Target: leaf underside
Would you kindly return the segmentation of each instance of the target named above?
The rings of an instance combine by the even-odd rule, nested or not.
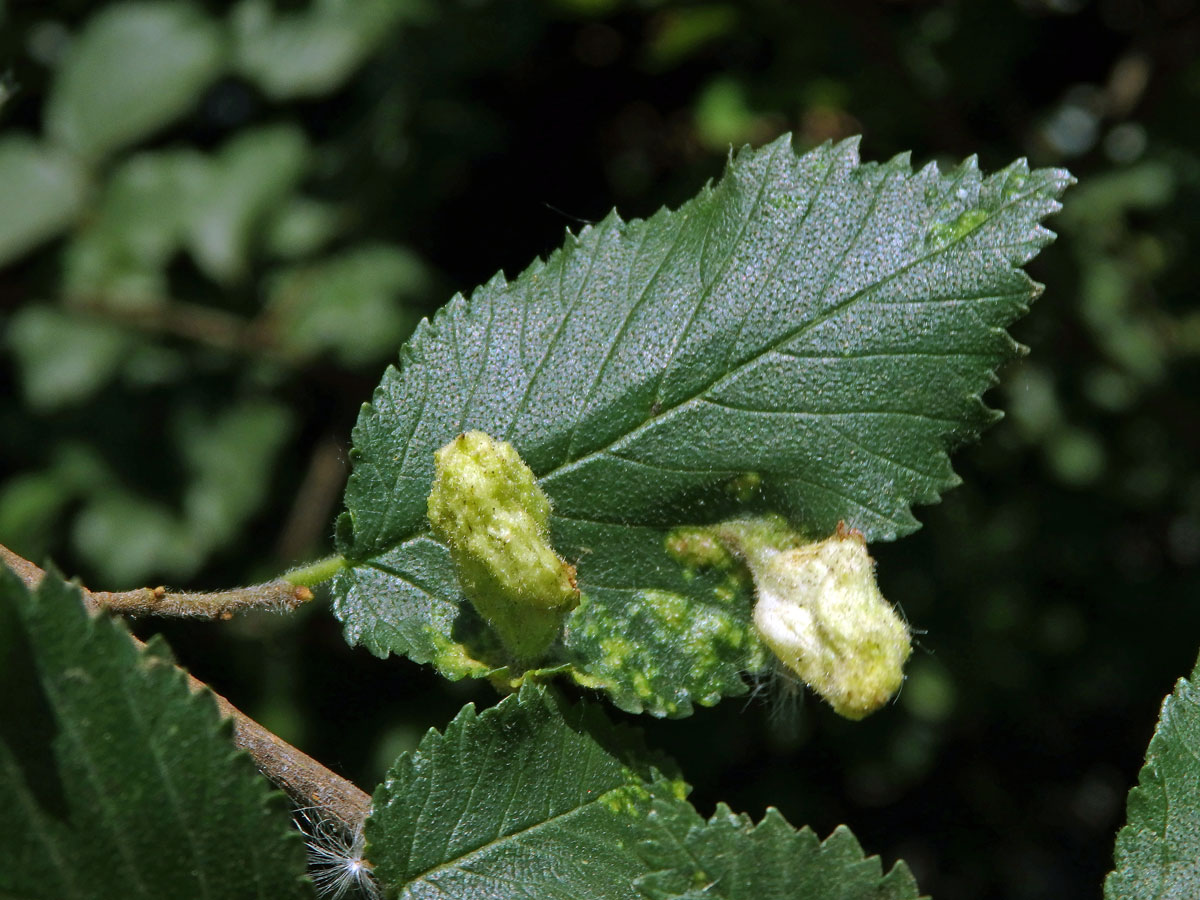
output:
[[[903,863],[884,876],[878,858],[866,858],[849,832],[840,828],[822,845],[809,830],[796,831],[773,809],[758,826],[723,809],[707,824],[683,798],[687,787],[651,765],[636,733],[613,727],[593,705],[571,705],[547,688],[528,685],[480,715],[468,705],[442,734],[430,731],[415,752],[402,755],[376,793],[367,828],[367,855],[384,885],[399,898],[627,898],[642,896],[656,900],[693,895],[715,898],[770,900],[802,896],[816,900],[911,900],[917,892]],[[765,863],[779,866],[774,873],[754,873]]]
[[[244,754],[236,753],[211,695],[193,693],[161,645],[138,651],[125,631],[106,616],[89,620],[76,590],[48,576],[32,596],[8,569],[0,566],[0,751],[0,840],[4,862],[0,869],[0,896],[65,900],[300,898],[313,896],[304,876],[304,850],[284,807]]]
[[[1116,868],[1105,881],[1105,900],[1157,900],[1200,897],[1200,686],[1200,660],[1188,679],[1180,679],[1173,693],[1164,700],[1159,722],[1147,750],[1146,763],[1139,775],[1138,785],[1129,793],[1127,810],[1128,822],[1117,835],[1115,854]]]
[[[513,443],[553,503],[551,534],[557,553],[576,566],[583,600],[545,665],[566,665],[579,682],[604,689],[624,709],[673,716],[746,690],[741,674],[767,664],[751,628],[747,585],[736,573],[695,570],[670,557],[664,544],[669,529],[767,509],[782,513],[803,531],[825,537],[842,520],[872,540],[889,540],[918,528],[910,506],[934,501],[957,482],[946,453],[996,418],[980,399],[998,366],[1021,349],[1004,330],[1041,290],[1020,268],[1054,237],[1038,222],[1059,208],[1056,198],[1072,180],[1064,170],[1029,170],[1023,161],[985,178],[971,159],[944,175],[933,164],[913,173],[906,156],[881,164],[860,164],[854,140],[796,155],[786,137],[732,158],[725,176],[678,210],[627,223],[613,213],[510,282],[499,275],[466,300],[459,296],[416,332],[359,416],[338,543],[351,565],[335,584],[336,606],[350,642],[434,664],[449,677],[484,673],[505,663],[505,656],[459,591],[447,550],[430,536],[426,510],[435,450],[466,429],[478,429]]]

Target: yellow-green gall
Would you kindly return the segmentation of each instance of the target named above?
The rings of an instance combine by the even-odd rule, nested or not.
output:
[[[903,667],[911,652],[910,630],[882,595],[875,580],[874,564],[861,533],[839,527],[837,533],[824,540],[762,555],[761,565],[752,568],[757,596],[753,617],[758,634],[783,663],[819,694],[841,715],[858,720],[885,705],[904,682]]]
[[[560,558],[550,544],[548,530],[550,502],[511,443],[496,440],[480,430],[459,435],[435,453],[435,476],[428,502],[428,515],[435,534],[449,546],[462,590],[516,660],[525,663],[539,658],[559,634],[564,615],[577,605],[579,598],[574,567]]]

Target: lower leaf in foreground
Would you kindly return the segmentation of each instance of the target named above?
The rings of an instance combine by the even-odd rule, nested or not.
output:
[[[918,896],[917,886],[905,863],[899,862],[885,876],[879,857],[866,857],[849,829],[841,825],[822,843],[810,828],[795,829],[772,807],[756,826],[746,814],[734,814],[722,803],[710,820],[704,821],[691,810],[692,826],[687,829],[682,848],[647,845],[643,852],[665,865],[663,870],[641,877],[635,884],[648,900],[704,900],[709,897],[736,900],[911,900]],[[659,810],[653,815],[665,818],[678,813]]]
[[[1173,693],[1163,701],[1159,723],[1148,747],[1145,764],[1128,799],[1128,823],[1117,835],[1115,854],[1116,867],[1106,880],[1104,893],[1106,900],[1153,900],[1200,897],[1200,719],[1200,659],[1188,679],[1180,679]]]
[[[211,695],[193,693],[160,644],[139,651],[119,625],[106,616],[88,618],[76,589],[46,576],[32,596],[9,570],[0,565],[0,800],[0,841],[4,863],[0,868],[0,895],[75,900],[297,898],[313,896],[304,876],[304,852],[285,809],[245,755],[236,751]]]
[[[593,704],[570,705],[551,689],[529,684],[482,714],[468,704],[442,734],[431,730],[414,753],[402,755],[374,796],[373,813],[366,826],[368,856],[389,893],[404,898],[595,898],[665,898],[688,895],[769,900],[774,897],[851,900],[911,900],[917,893],[903,865],[883,877],[878,859],[865,858],[850,833],[840,828],[822,845],[809,830],[796,831],[774,810],[757,826],[723,808],[706,824],[685,799],[687,786],[669,774],[670,764],[647,753],[636,732],[612,725]],[[755,872],[767,865],[773,873]]]

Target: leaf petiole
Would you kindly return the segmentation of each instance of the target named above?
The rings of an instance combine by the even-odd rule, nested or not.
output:
[[[332,579],[337,573],[348,566],[346,559],[340,555],[334,554],[315,562],[290,570],[282,575],[280,579],[293,585],[310,588]]]

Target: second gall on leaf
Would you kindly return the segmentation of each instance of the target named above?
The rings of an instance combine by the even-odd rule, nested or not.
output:
[[[717,527],[717,535],[749,566],[757,596],[753,619],[759,637],[788,669],[824,698],[842,716],[858,720],[880,708],[899,690],[904,678],[903,667],[912,651],[908,627],[881,593],[875,580],[874,565],[862,534],[840,525],[836,533],[821,541],[800,543],[775,516],[762,519],[736,520]]]

